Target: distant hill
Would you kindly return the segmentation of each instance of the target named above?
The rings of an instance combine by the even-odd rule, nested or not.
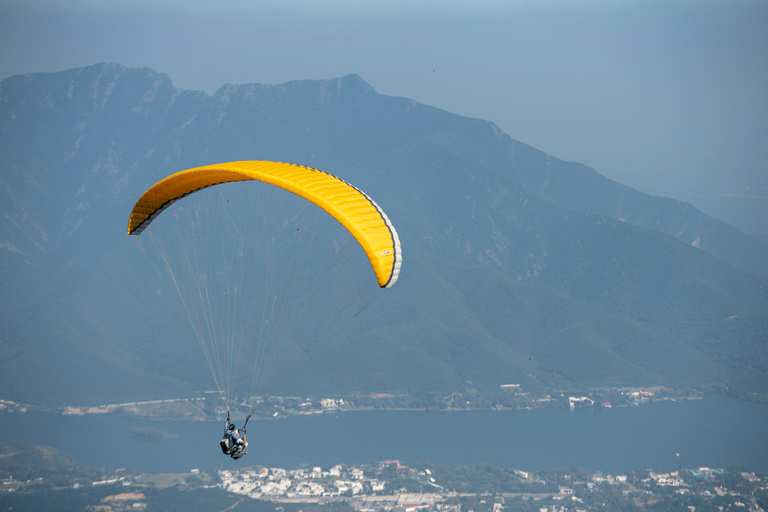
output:
[[[488,121],[465,118],[403,98],[380,95],[359,76],[275,85],[224,85],[214,96],[174,88],[169,77],[147,68],[131,69],[114,64],[100,64],[84,68],[12,77],[0,82],[0,214],[0,285],[4,291],[0,304],[0,393],[5,398],[41,404],[95,403],[172,396],[210,388],[210,377],[172,306],[145,293],[151,276],[125,232],[128,213],[143,189],[172,172],[200,165],[239,160],[277,160],[304,164],[331,172],[370,193],[396,224],[405,251],[401,279],[381,307],[386,324],[353,323],[279,391],[311,395],[338,392],[450,393],[468,385],[490,393],[506,382],[541,391],[615,385],[665,385],[768,393],[768,246],[682,202],[650,196],[606,179],[588,167],[558,160],[511,138]]]

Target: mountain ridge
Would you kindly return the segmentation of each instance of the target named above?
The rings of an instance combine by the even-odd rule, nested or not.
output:
[[[0,82],[0,162],[2,166],[2,285],[11,292],[3,301],[2,388],[13,398],[34,402],[151,397],[208,388],[194,349],[173,357],[175,367],[161,372],[156,364],[190,344],[173,322],[174,310],[142,295],[141,282],[148,279],[123,231],[133,202],[150,184],[180,169],[221,162],[254,159],[289,161],[323,169],[369,192],[397,226],[405,252],[404,272],[384,310],[398,322],[373,327],[356,324],[316,358],[321,368],[305,368],[291,391],[388,391],[447,392],[473,382],[488,392],[511,379],[547,389],[640,383],[765,390],[767,328],[764,283],[766,246],[682,203],[650,196],[603,178],[587,167],[561,161],[513,139],[488,121],[461,117],[408,99],[380,95],[358,75],[277,85],[223,85],[214,95],[176,89],[167,75],[146,68],[130,69],[112,63],[73,70],[13,77]],[[100,389],[89,388],[87,377],[63,370],[60,361],[76,358],[99,377]],[[26,370],[39,379],[34,391],[18,385]],[[141,323],[123,317],[126,310],[135,312]]]

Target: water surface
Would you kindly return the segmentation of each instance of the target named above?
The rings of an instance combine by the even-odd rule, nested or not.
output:
[[[326,467],[336,463],[365,463],[379,459],[398,459],[408,462],[427,461],[452,465],[471,465],[483,462],[524,470],[578,466],[594,471],[617,473],[641,469],[676,469],[681,466],[741,466],[751,470],[768,471],[768,404],[756,404],[710,395],[704,399],[679,402],[658,402],[631,408],[595,409],[540,409],[528,411],[473,411],[449,412],[389,411],[349,412],[293,417],[275,421],[251,421],[248,426],[249,454],[238,463],[222,455],[218,446],[224,422],[182,422],[129,419],[110,414],[79,416],[24,416],[0,414],[0,440],[49,445],[73,455],[80,464],[96,467],[186,471],[190,469],[233,468],[257,464],[291,468],[303,463]],[[152,440],[128,435],[132,429],[149,427],[162,430],[176,437]]]

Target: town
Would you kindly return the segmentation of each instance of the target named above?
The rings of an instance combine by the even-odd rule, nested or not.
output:
[[[163,510],[163,503],[190,503],[184,510],[212,510],[212,502],[220,510],[257,510],[285,512],[479,512],[583,512],[599,510],[665,510],[758,512],[768,509],[768,475],[736,468],[681,468],[674,471],[639,470],[626,474],[610,474],[582,469],[525,471],[482,464],[470,467],[383,460],[358,465],[304,466],[292,469],[253,466],[235,470],[191,470],[185,473],[136,472],[122,469],[107,473],[89,468],[76,467],[44,447],[34,447],[40,460],[48,460],[50,467],[37,464],[22,468],[16,451],[20,445],[3,444],[0,462],[0,509],[40,509],[46,503],[57,503],[56,510],[67,510],[64,504],[76,500],[80,508],[102,512],[122,512],[130,510]]]
[[[756,488],[764,493],[768,488],[768,479],[753,472],[734,472],[723,469],[700,468],[666,472],[647,471],[632,475],[579,472],[556,472],[543,474],[487,467],[466,471],[461,491],[456,489],[455,470],[439,466],[407,465],[395,460],[360,466],[335,465],[326,471],[319,467],[288,470],[277,468],[251,468],[239,471],[220,471],[217,486],[231,493],[283,503],[310,503],[325,504],[332,500],[344,500],[360,512],[388,511],[401,512],[415,511],[436,512],[469,510],[495,512],[506,510],[535,510],[539,512],[605,510],[605,495],[620,497],[637,507],[656,504],[665,499],[677,502],[705,503],[710,500],[720,510],[763,511],[753,495]],[[476,480],[486,480],[488,473],[500,475],[508,482],[506,493],[501,484],[494,492],[468,477],[473,474]],[[397,488],[391,484],[395,481],[404,486]],[[690,510],[696,510],[697,505],[689,505]]]

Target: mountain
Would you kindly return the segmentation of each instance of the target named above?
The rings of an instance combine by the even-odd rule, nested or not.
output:
[[[305,362],[280,392],[313,395],[337,392],[451,393],[468,385],[489,393],[510,382],[535,390],[584,389],[595,386],[662,385],[768,393],[768,301],[764,284],[768,271],[768,247],[684,203],[644,194],[605,178],[583,165],[561,161],[511,138],[489,122],[459,116],[403,98],[380,95],[358,75],[277,85],[224,85],[213,96],[174,88],[169,77],[147,68],[131,69],[111,63],[66,71],[15,76],[0,82],[0,213],[0,284],[5,292],[0,303],[0,388],[5,398],[40,404],[98,403],[175,396],[211,387],[209,374],[179,319],[174,304],[146,292],[153,277],[124,231],[132,204],[150,184],[176,171],[201,165],[238,160],[274,160],[299,163],[328,171],[367,191],[383,207],[398,230],[405,255],[400,281],[377,306],[386,322],[357,321],[336,334],[337,341],[319,348],[311,364]]]

